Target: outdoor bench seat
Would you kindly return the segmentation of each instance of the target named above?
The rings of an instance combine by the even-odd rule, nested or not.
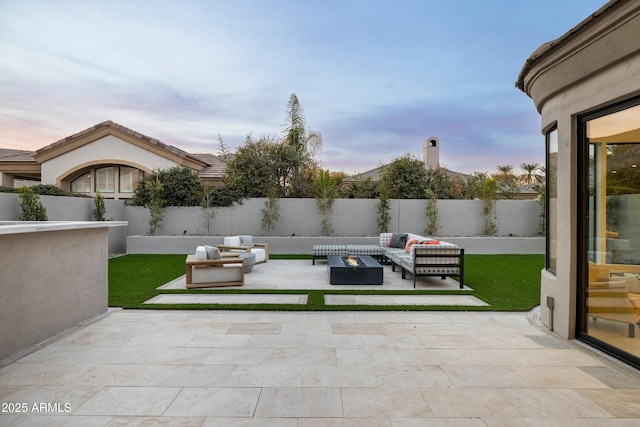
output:
[[[462,290],[464,286],[464,249],[458,247],[450,244],[444,245],[418,245],[413,252],[412,256],[405,257],[401,260],[402,274],[402,278],[406,279],[406,273],[409,272],[413,274],[413,285],[415,289],[417,276],[440,276],[443,280],[447,277],[457,276],[459,279],[459,286]]]
[[[396,266],[400,266],[402,270],[402,278],[406,279],[406,272],[413,274],[413,280],[415,289],[417,276],[439,276],[443,279],[454,276],[459,278],[460,289],[464,288],[464,250],[453,244],[418,235],[407,233],[407,241],[414,240],[421,242],[432,242],[432,244],[412,244],[409,249],[389,246],[392,241],[393,233],[380,233],[380,246],[384,249],[385,257],[390,261],[393,272]]]
[[[312,255],[312,264],[315,265],[315,258],[326,258],[327,256],[334,255],[341,256],[352,255],[363,256],[368,255],[381,260],[384,256],[385,251],[381,246],[375,245],[314,245]]]

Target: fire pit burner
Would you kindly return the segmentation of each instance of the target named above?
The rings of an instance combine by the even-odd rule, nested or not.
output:
[[[350,267],[361,267],[366,265],[360,260],[361,259],[357,256],[345,256],[341,257],[343,261],[345,266]]]
[[[381,285],[383,282],[383,267],[374,259],[370,256],[328,256],[327,261],[329,280],[331,285]]]

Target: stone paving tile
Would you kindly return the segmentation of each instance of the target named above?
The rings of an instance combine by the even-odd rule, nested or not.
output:
[[[303,387],[376,387],[378,384],[374,372],[370,366],[319,366],[321,367],[306,366],[304,369],[302,384]]]
[[[258,294],[197,294],[160,294],[144,302],[144,304],[303,304],[307,304],[307,295]]]
[[[73,414],[84,415],[118,415],[141,416],[158,416],[163,415],[169,406],[174,400],[180,391],[180,388],[160,387],[104,387],[94,396],[77,409]]]
[[[263,389],[255,412],[255,417],[259,418],[290,417],[343,417],[343,399],[339,388],[308,388],[267,388]]]
[[[218,417],[208,417],[201,427],[301,427],[296,418],[240,418]]]
[[[308,365],[315,366],[336,366],[337,362],[336,349],[310,349],[306,348],[302,349],[294,348],[273,349],[273,354],[271,360],[271,365],[298,366],[304,366]]]
[[[148,427],[152,426],[156,427],[201,427],[206,421],[206,417],[113,417],[106,427]]]
[[[433,417],[433,412],[423,397],[418,388],[401,387],[403,388],[342,388],[342,398],[345,417],[360,418],[378,418],[382,417],[415,418]]]
[[[303,366],[280,366],[270,365],[268,366],[241,366],[235,367],[225,383],[225,387],[301,387]]]
[[[359,295],[337,294],[325,294],[324,299],[326,305],[387,305],[391,306],[402,305],[432,306],[433,305],[470,306],[488,306],[488,304],[475,297],[468,295]]]
[[[108,416],[74,416],[46,415],[41,414],[37,415],[26,415],[14,420],[15,424],[6,424],[15,426],[44,427],[100,427],[118,425],[113,423],[112,417]],[[0,417],[0,425],[3,425],[4,417]]]
[[[585,397],[614,416],[622,418],[640,418],[640,396],[637,388],[633,389],[601,389],[579,390],[576,392]]]
[[[204,416],[227,417],[252,417],[261,391],[261,388],[210,388],[191,387],[184,388],[170,405],[164,414],[167,416]]]
[[[574,390],[566,389],[504,389],[499,391],[525,418],[612,418],[612,414],[608,412],[596,403],[582,396]]]
[[[297,427],[393,427],[389,418],[364,418],[360,419],[346,418],[300,418],[298,421]],[[428,424],[422,424],[423,427]]]

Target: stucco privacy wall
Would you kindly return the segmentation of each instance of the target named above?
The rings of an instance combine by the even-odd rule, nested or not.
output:
[[[13,225],[0,224],[0,361],[53,336],[86,320],[106,312],[108,300],[107,265],[108,254],[107,241],[107,223],[86,223],[67,226],[56,223],[35,223],[23,223],[16,229],[6,230]],[[46,228],[55,228],[51,232]]]
[[[261,227],[262,213],[266,199],[257,198],[245,200],[231,207],[215,208],[215,213],[210,222],[210,235],[245,234],[279,236],[322,236],[321,219],[314,199],[280,199],[280,217],[273,230],[267,234]],[[377,200],[363,199],[336,199],[330,219],[334,236],[374,236],[378,234],[376,222]],[[440,228],[437,236],[484,236],[484,202],[476,200],[440,200],[438,204]],[[496,202],[497,236],[537,236],[539,231],[539,220],[540,206],[536,201],[506,200]],[[427,223],[425,200],[391,200],[389,231],[423,233]],[[169,207],[165,211],[161,234],[174,235],[183,235],[206,234],[206,225],[202,209],[198,207]],[[148,233],[148,209],[126,206],[124,219],[129,222],[128,235],[143,235]]]
[[[105,163],[116,163],[132,165],[149,171],[158,168],[162,169],[177,166],[170,160],[121,139],[113,135],[109,135],[44,162],[41,167],[41,183],[59,185],[59,180],[65,178],[69,172],[69,165],[82,166]],[[131,159],[136,159],[136,163],[131,163]],[[146,165],[146,167],[139,166]]]
[[[214,208],[214,214],[210,222],[209,235],[248,234],[278,236],[322,236],[321,219],[314,199],[280,199],[280,217],[273,230],[267,234],[261,227],[262,211],[266,198],[246,199],[233,207]],[[363,199],[336,199],[331,217],[335,236],[375,236],[379,233],[376,224],[377,200]],[[476,200],[440,200],[438,204],[440,228],[437,236],[484,236],[484,223],[483,202]],[[496,211],[499,236],[538,236],[539,222],[540,205],[534,201],[506,200],[497,202]],[[128,227],[110,230],[110,252],[118,252],[124,249],[126,236],[147,234],[149,230],[149,210],[143,207],[125,206],[122,200],[105,200],[107,219],[128,221]],[[423,233],[427,223],[425,200],[390,200],[390,231]],[[170,207],[165,209],[161,235],[183,235],[186,229],[188,235],[207,234],[204,212],[200,207]],[[41,200],[47,211],[50,220],[93,220],[92,211],[94,207],[92,198],[42,196]],[[16,194],[0,193],[0,220],[18,220],[20,215],[19,199]]]
[[[93,198],[81,197],[40,196],[40,200],[47,211],[47,216],[50,221],[94,221],[93,210],[95,206]],[[18,221],[21,215],[20,202],[19,196],[14,193],[0,193],[0,221]],[[127,227],[113,227],[108,230],[109,236],[109,253],[121,253],[125,251]],[[105,205],[106,211],[105,218],[110,221],[120,221],[124,219],[124,203],[120,200],[115,200],[105,199]]]

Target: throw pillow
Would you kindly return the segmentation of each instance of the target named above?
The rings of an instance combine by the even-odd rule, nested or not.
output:
[[[419,243],[419,239],[415,238],[408,240],[406,245],[405,248],[406,252],[409,253],[411,252],[411,247],[414,245]]]
[[[219,250],[217,247],[205,245],[204,247],[206,251],[207,257],[207,259],[213,260],[222,258]]]
[[[405,248],[408,234],[406,233],[393,233],[391,238],[390,245],[388,246],[395,248],[400,248],[404,249]]]
[[[241,246],[241,243],[240,236],[229,236],[224,238],[224,245],[227,246]]]
[[[204,246],[197,246],[196,251],[196,260],[206,260],[207,258],[207,254],[206,250]]]
[[[250,235],[240,235],[241,246],[253,247],[254,245],[253,241],[253,237]]]

